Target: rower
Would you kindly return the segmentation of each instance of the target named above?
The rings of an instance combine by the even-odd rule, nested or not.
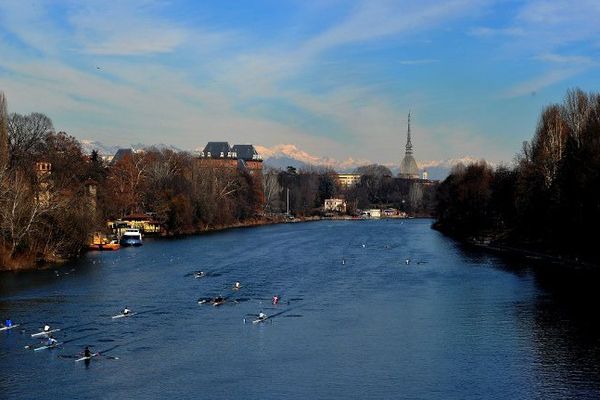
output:
[[[46,324],[43,328],[44,333],[45,332],[49,332],[51,330],[50,326]]]
[[[195,276],[196,278],[200,278],[204,276],[206,274],[202,271],[199,271],[195,273]]]
[[[10,318],[8,319],[6,319],[4,323],[4,327],[10,328],[12,326],[12,322]]]
[[[410,259],[407,258],[405,261],[406,265],[409,265],[410,263]]]
[[[258,315],[258,319],[261,320],[263,320],[267,318],[267,315],[261,311]]]
[[[272,304],[276,305],[276,303],[277,305],[279,301],[279,297],[278,295],[274,295],[272,299]]]
[[[345,265],[345,258],[342,258],[342,265]]]
[[[47,339],[47,346],[53,346],[57,344],[58,342],[57,340],[50,335],[49,335]]]
[[[225,299],[221,296],[218,296],[213,299],[213,303],[217,303],[225,301],[223,300]]]
[[[236,289],[240,289],[241,285],[242,284],[238,281],[236,281],[234,285],[235,290]]]
[[[127,305],[122,311],[123,316],[124,315],[128,315],[131,311],[132,310],[128,309]]]
[[[87,347],[86,345],[84,352],[84,357],[89,357],[87,358],[91,357],[91,352],[88,345]]]

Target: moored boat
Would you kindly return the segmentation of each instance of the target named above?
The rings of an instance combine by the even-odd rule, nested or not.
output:
[[[142,236],[139,229],[128,228],[130,229],[126,229],[121,238],[120,243],[121,246],[142,246]]]

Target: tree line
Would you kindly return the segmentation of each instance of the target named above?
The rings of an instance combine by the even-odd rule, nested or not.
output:
[[[334,198],[342,198],[347,201],[347,214],[356,214],[358,209],[382,208],[393,207],[414,215],[431,215],[434,210],[435,185],[420,185],[410,180],[394,178],[389,168],[378,164],[372,164],[356,168],[353,172],[361,175],[360,180],[353,186],[347,188],[341,187],[337,179],[337,174],[333,169],[322,167],[312,167],[297,169],[290,166],[286,170],[266,169],[264,176],[264,182],[266,205],[269,212],[286,212],[289,200],[289,212],[298,216],[305,216],[324,215],[323,206],[325,199]]]
[[[254,176],[248,171],[214,168],[198,162],[198,158],[186,152],[177,152],[152,148],[130,154],[111,164],[106,163],[95,150],[91,155],[85,154],[80,143],[73,137],[64,132],[56,131],[50,118],[40,113],[26,114],[8,113],[6,96],[0,91],[0,268],[15,268],[75,257],[86,247],[93,232],[106,229],[106,221],[120,218],[133,213],[148,213],[162,225],[167,234],[186,234],[260,218],[264,210],[264,198],[260,174]]]
[[[497,242],[575,256],[597,257],[594,251],[596,236],[589,233],[597,227],[600,219],[600,93],[586,93],[580,89],[573,89],[568,91],[562,103],[549,105],[542,110],[533,138],[525,142],[512,167],[504,166],[493,168],[483,161],[466,166],[456,166],[437,191],[437,228],[464,237],[485,237]]]

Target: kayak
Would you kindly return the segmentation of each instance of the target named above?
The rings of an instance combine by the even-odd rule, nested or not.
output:
[[[58,329],[54,329],[47,331],[43,331],[33,334],[31,334],[31,337],[47,336],[49,334],[60,331],[60,329],[56,328]]]
[[[51,345],[47,345],[39,347],[33,349],[33,351],[38,351],[46,349],[52,349],[56,347],[57,347],[63,343],[60,342],[58,342]]]
[[[134,312],[126,314],[122,314],[122,313],[111,317],[112,319],[116,319],[125,317],[129,317],[138,314]]]
[[[96,352],[98,353],[93,353],[89,356],[84,356],[79,358],[74,361],[76,362],[84,361],[86,360],[90,360],[92,358],[100,355],[100,353]]]
[[[9,330],[17,327],[21,325],[19,324],[13,324],[15,325],[7,326],[0,327],[0,331],[7,331]]]

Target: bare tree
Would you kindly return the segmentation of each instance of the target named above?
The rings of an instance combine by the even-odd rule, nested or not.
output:
[[[581,143],[582,135],[590,107],[589,106],[590,100],[587,94],[578,88],[576,89],[572,89],[567,92],[562,110],[563,110],[563,117],[578,147]]]
[[[568,129],[562,117],[560,105],[553,105],[546,108],[541,115],[531,147],[533,151],[534,162],[539,166],[543,175],[546,187],[550,187],[555,180],[559,167],[560,160],[562,160],[568,135]]]
[[[262,175],[263,184],[265,201],[265,209],[272,212],[280,209],[280,195],[282,188],[279,182],[279,176],[278,178],[279,171],[271,168],[265,168]]]
[[[18,162],[22,164],[31,161],[31,157],[42,143],[47,134],[54,131],[52,120],[45,115],[40,113],[32,113],[28,115],[22,115],[14,113],[8,117],[9,151],[12,165]]]

